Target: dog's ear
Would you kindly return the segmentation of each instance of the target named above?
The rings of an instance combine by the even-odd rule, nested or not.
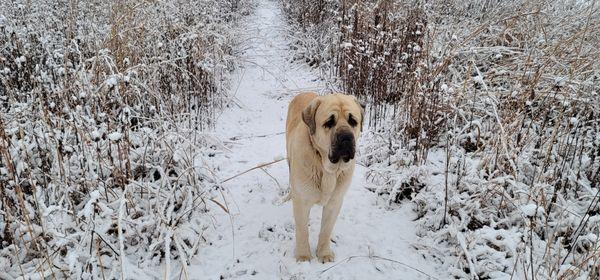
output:
[[[320,99],[316,98],[302,111],[302,118],[304,122],[309,128],[310,134],[315,134],[316,130],[316,126],[315,115],[318,108],[321,103]]]
[[[365,105],[364,103],[359,101],[355,96],[354,99],[354,100],[356,103],[360,108],[360,131],[362,132],[363,127],[364,123],[364,119]]]

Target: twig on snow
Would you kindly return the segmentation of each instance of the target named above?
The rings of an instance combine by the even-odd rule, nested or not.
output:
[[[259,138],[263,138],[267,137],[281,135],[286,133],[284,132],[279,132],[277,133],[268,134],[258,135],[240,136],[235,136],[230,138],[229,140],[235,141],[244,139]]]
[[[378,256],[374,255],[370,255],[368,256],[350,256],[340,261],[325,269],[320,272],[320,274],[322,274],[335,267],[343,262],[348,262],[353,259],[359,258],[363,258],[383,260],[402,265],[403,266],[418,272],[430,278],[430,279],[434,279],[439,280],[439,278],[432,276],[429,274],[419,269],[402,262],[388,258]]]
[[[271,178],[274,180],[277,185],[279,190],[280,190],[284,189],[282,187],[276,178],[273,176],[263,168],[260,169]]]
[[[223,183],[224,183],[237,177],[247,173],[253,170],[265,167],[284,160],[287,158],[281,158],[268,163],[266,163],[260,164],[254,167],[242,172],[237,174],[222,181],[220,182]]]

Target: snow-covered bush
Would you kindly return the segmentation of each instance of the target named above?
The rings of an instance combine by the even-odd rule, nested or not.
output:
[[[415,245],[426,256],[439,260],[457,278],[593,279],[600,277],[600,192],[600,96],[600,72],[597,49],[600,44],[600,13],[593,1],[413,1],[392,0],[388,1],[338,1],[330,6],[338,8],[330,15],[338,20],[326,23],[332,45],[320,49],[328,50],[330,61],[324,64],[339,81],[339,89],[359,96],[371,104],[371,129],[365,134],[362,163],[369,167],[368,177],[378,186],[372,191],[388,200],[391,209],[397,203],[411,200],[417,213],[418,233],[423,242]]]
[[[280,1],[285,14],[294,24],[295,28],[290,31],[293,44],[291,46],[294,50],[294,60],[303,61],[314,67],[325,67],[329,62],[333,53],[333,38],[330,33],[335,30],[331,28],[335,23],[335,16],[337,13],[339,1],[335,0],[301,0],[297,1]]]
[[[178,266],[177,273],[186,273],[186,264],[205,242],[204,233],[211,221],[206,206],[221,192],[210,159],[220,152],[220,143],[202,131],[214,125],[214,114],[221,106],[228,83],[228,75],[234,66],[234,27],[248,7],[236,1],[19,1],[0,2],[0,278],[12,279],[24,274],[45,278],[137,278],[169,273],[172,267]]]

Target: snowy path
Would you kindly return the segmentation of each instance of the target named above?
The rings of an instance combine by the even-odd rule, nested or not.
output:
[[[191,279],[304,279],[428,279],[420,270],[437,277],[433,264],[427,262],[409,246],[415,239],[411,219],[415,216],[407,209],[387,212],[384,205],[378,205],[377,197],[365,190],[364,168],[357,166],[352,185],[348,193],[334,231],[332,248],[336,254],[336,263],[319,264],[314,257],[311,263],[297,263],[294,258],[293,240],[294,236],[291,202],[279,205],[281,189],[288,189],[288,172],[286,162],[282,161],[261,170],[255,170],[225,183],[227,203],[230,209],[231,217],[215,206],[215,228],[206,238],[213,244],[200,249],[189,268]],[[246,24],[247,34],[245,60],[235,79],[232,93],[234,100],[218,119],[217,134],[232,151],[216,158],[220,163],[219,177],[227,178],[257,165],[285,156],[285,139],[284,130],[287,105],[296,92],[310,90],[318,91],[325,87],[302,65],[290,63],[285,32],[286,26],[278,3],[273,0],[262,0]],[[311,213],[310,238],[314,256],[319,226],[320,207],[314,207]],[[395,261],[380,259],[387,258]]]

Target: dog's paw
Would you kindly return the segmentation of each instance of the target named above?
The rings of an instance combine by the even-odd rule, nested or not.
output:
[[[296,255],[296,258],[297,262],[305,262],[310,261],[311,257],[310,255],[306,255],[302,254],[303,255]]]
[[[295,252],[295,256],[297,261],[300,262],[310,261],[311,257],[311,252],[310,247],[308,244],[302,245],[296,244]]]
[[[332,262],[334,261],[335,257],[334,253],[330,250],[325,251],[327,252],[320,253],[318,254],[318,258],[319,262],[323,263]]]

